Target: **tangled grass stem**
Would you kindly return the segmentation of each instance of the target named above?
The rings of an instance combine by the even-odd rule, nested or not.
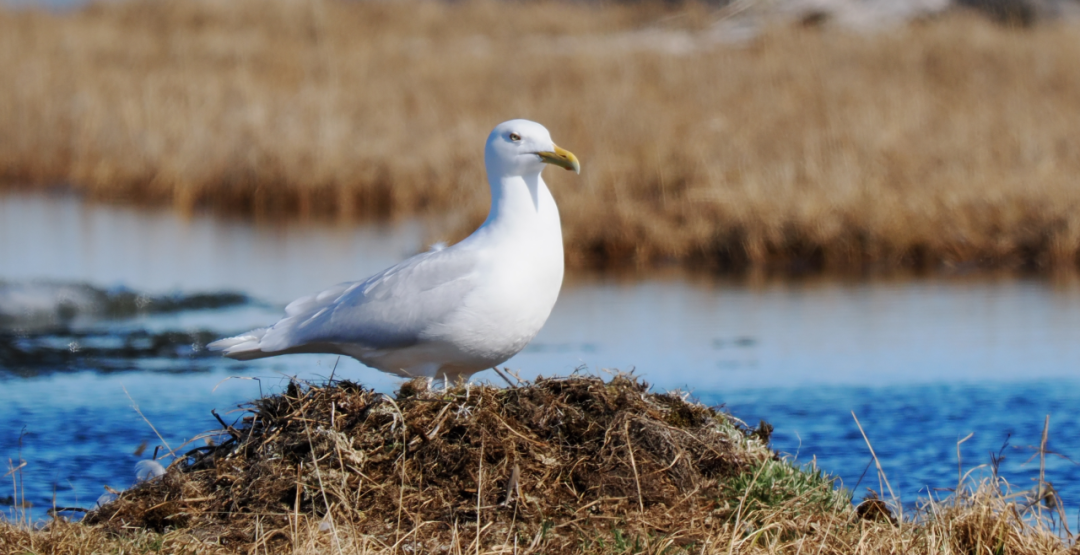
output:
[[[258,399],[220,445],[189,451],[161,477],[138,485],[76,523],[55,520],[42,529],[0,522],[0,553],[187,552],[224,553],[270,552],[391,554],[408,553],[646,554],[846,555],[851,553],[1077,555],[1080,551],[1050,518],[996,476],[976,483],[967,481],[946,501],[928,500],[898,519],[897,507],[873,497],[853,508],[850,494],[814,465],[797,466],[778,457],[766,444],[767,425],[752,431],[723,412],[689,401],[678,393],[654,393],[640,380],[620,373],[608,381],[589,376],[538,380],[506,389],[465,384],[431,391],[424,380],[405,383],[394,397],[346,381],[325,385],[290,385],[283,393]]]

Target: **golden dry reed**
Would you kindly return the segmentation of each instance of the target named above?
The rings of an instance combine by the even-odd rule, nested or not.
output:
[[[702,543],[686,543],[684,536],[699,533],[689,526],[680,530],[622,536],[616,532],[620,523],[613,525],[608,533],[582,537],[578,548],[555,552],[538,549],[527,541],[492,537],[482,548],[464,538],[447,542],[444,549],[433,553],[499,555],[577,554],[588,555],[799,555],[807,553],[823,555],[959,555],[982,554],[1037,555],[1077,555],[1080,550],[1073,542],[1055,535],[1047,521],[1026,522],[1016,512],[1023,504],[1003,497],[985,483],[957,504],[939,504],[927,507],[927,520],[902,524],[854,519],[849,515],[795,514],[780,508],[750,512],[740,532],[719,531]],[[409,540],[425,532],[422,527],[403,532],[406,541],[393,546],[356,531],[348,524],[336,525],[328,531],[322,520],[305,519],[295,529],[295,544],[271,548],[265,544],[276,538],[261,531],[254,547],[246,552],[206,540],[197,530],[172,531],[162,534],[135,529],[120,537],[99,527],[56,521],[38,531],[0,521],[0,553],[85,555],[104,553],[220,554],[247,553],[275,553],[299,555],[413,555],[420,553]]]
[[[866,35],[820,26],[777,25],[744,42],[731,42],[712,25],[727,14],[694,5],[673,8],[572,3],[412,2],[343,2],[328,0],[167,0],[106,2],[69,12],[0,10],[0,177],[9,187],[65,184],[91,197],[174,204],[180,208],[348,220],[409,214],[442,215],[441,232],[456,238],[482,219],[487,205],[481,143],[495,123],[518,116],[541,121],[584,162],[581,177],[550,169],[546,175],[561,206],[570,265],[704,264],[733,269],[1015,268],[1044,269],[1077,267],[1080,241],[1080,25],[1061,22],[1014,30],[962,13]]]

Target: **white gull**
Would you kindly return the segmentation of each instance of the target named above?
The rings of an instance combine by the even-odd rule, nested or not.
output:
[[[434,249],[414,256],[363,281],[342,283],[315,295],[299,298],[285,307],[286,316],[271,326],[210,343],[209,347],[235,359],[246,360],[295,353],[324,353],[348,355],[371,367],[404,377],[422,377],[454,380],[499,365],[524,348],[546,322],[560,291],[565,266],[558,208],[540,173],[548,163],[580,173],[580,164],[573,154],[555,145],[547,129],[538,123],[519,119],[501,123],[489,135],[485,149],[485,164],[491,192],[491,209],[485,222],[467,238],[450,247]]]

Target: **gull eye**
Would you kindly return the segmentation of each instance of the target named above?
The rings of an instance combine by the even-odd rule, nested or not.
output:
[[[517,142],[521,141],[521,135],[515,132],[516,133],[511,133],[508,138],[512,141]]]

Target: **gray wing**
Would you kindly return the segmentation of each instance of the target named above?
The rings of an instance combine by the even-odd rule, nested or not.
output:
[[[471,251],[446,249],[418,254],[362,282],[343,283],[315,295],[298,299],[286,307],[286,317],[267,330],[260,342],[260,350],[270,352],[296,348],[309,344],[346,343],[373,349],[401,348],[417,343],[423,331],[445,320],[460,304],[462,299],[475,287],[477,259]]]

